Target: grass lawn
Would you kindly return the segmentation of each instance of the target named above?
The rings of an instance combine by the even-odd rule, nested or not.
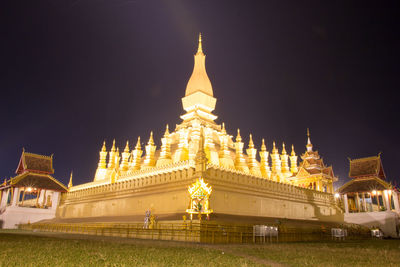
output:
[[[143,266],[353,266],[400,266],[400,240],[373,240],[325,242],[279,243],[260,245],[218,245],[146,240],[130,239],[94,236],[70,235],[58,233],[35,233],[19,231],[11,231],[1,230],[0,235],[0,266]]]

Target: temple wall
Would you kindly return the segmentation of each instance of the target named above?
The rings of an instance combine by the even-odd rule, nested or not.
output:
[[[213,190],[210,199],[210,208],[214,210],[214,213],[245,216],[253,216],[332,221],[343,222],[343,214],[336,204],[332,194],[325,193],[276,182],[262,178],[235,171],[213,167],[209,167],[204,176],[205,182],[212,186]],[[155,215],[180,214],[185,213],[189,203],[188,186],[192,184],[195,180],[194,168],[187,166],[186,169],[172,170],[166,173],[153,172],[142,173],[138,176],[124,179],[113,184],[101,185],[84,189],[80,185],[81,189],[64,194],[57,212],[57,217],[64,218],[97,217],[102,216],[132,216],[139,215],[144,216],[146,210],[151,209]]]

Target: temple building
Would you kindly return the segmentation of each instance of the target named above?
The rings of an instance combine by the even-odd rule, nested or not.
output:
[[[158,148],[150,131],[146,146],[142,147],[140,136],[133,147],[127,140],[124,148],[117,148],[114,140],[110,147],[105,141],[101,147],[97,169],[91,182],[70,187],[67,193],[63,194],[57,214],[58,219],[103,218],[140,218],[150,209],[160,218],[180,219],[187,211],[193,212],[197,209],[211,218],[226,215],[239,216],[276,217],[298,219],[340,221],[343,216],[333,197],[333,184],[337,179],[334,175],[332,169],[324,164],[317,151],[313,151],[309,134],[305,152],[300,163],[292,145],[290,155],[283,143],[280,151],[274,141],[269,152],[265,140],[259,138],[261,145],[259,151],[255,144],[256,138],[250,134],[248,144],[244,144],[239,128],[234,137],[226,131],[225,124],[216,123],[217,116],[213,113],[217,100],[214,96],[211,82],[206,71],[202,40],[200,34],[197,52],[194,56],[194,68],[186,87],[185,95],[182,99],[182,105],[185,112],[181,117],[182,121],[172,130],[167,126]],[[199,203],[195,199],[201,200],[200,195],[207,194],[207,202]]]
[[[0,216],[1,228],[15,228],[19,224],[32,223],[46,219],[51,219],[55,217],[56,211],[60,198],[60,194],[67,191],[66,187],[52,176],[54,173],[52,156],[45,156],[26,152],[23,150],[16,172],[17,176],[5,181],[0,186]]]
[[[345,222],[360,224],[370,227],[381,227],[386,236],[399,237],[399,233],[400,221],[399,216],[400,212],[399,197],[394,187],[386,181],[386,176],[382,164],[380,154],[377,156],[355,159],[349,159],[350,164],[349,177],[352,179],[337,190],[341,196],[345,212]]]

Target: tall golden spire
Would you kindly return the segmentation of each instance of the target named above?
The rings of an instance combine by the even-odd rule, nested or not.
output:
[[[252,173],[254,175],[261,176],[261,173],[260,168],[256,159],[257,151],[258,150],[254,148],[254,143],[252,138],[252,134],[250,134],[250,138],[248,148],[246,151],[246,152],[248,156],[248,166],[250,173]]]
[[[275,140],[273,143],[273,147],[271,155],[271,162],[272,160],[271,169],[272,173],[271,174],[274,180],[276,181],[280,181],[280,176],[282,175],[281,170],[281,162],[279,152],[277,148],[276,149]]]
[[[112,147],[109,153],[109,158],[107,167],[108,169],[112,169],[115,168],[115,159],[116,151],[115,144],[115,140],[114,138]]]
[[[156,147],[154,144],[153,136],[153,132],[151,130],[150,137],[148,143],[145,148],[146,152],[146,154],[143,167],[148,168],[154,167],[156,164],[155,157],[155,153]]]
[[[247,165],[246,160],[244,157],[243,152],[243,148],[244,144],[242,141],[242,139],[240,133],[240,129],[238,129],[237,134],[235,145],[236,154],[235,161],[235,168],[240,171],[247,172],[249,172],[249,169]]]
[[[161,140],[162,144],[161,149],[160,156],[157,161],[156,166],[160,166],[172,163],[170,144],[169,135],[170,135],[169,131],[169,127],[167,123],[166,127],[166,131],[165,129],[164,137]]]
[[[293,175],[297,173],[298,172],[297,159],[298,158],[295,153],[293,144],[292,146],[292,149],[290,157],[290,161],[291,165],[290,170]]]
[[[130,165],[130,170],[140,170],[141,166],[141,157],[143,152],[141,148],[140,141],[140,137],[139,135],[135,149],[132,152],[132,156],[133,158]]]
[[[291,175],[291,174],[289,166],[289,161],[287,153],[285,148],[285,144],[283,142],[282,149],[282,153],[280,157],[281,161],[281,168],[282,174],[286,177],[292,176]]]
[[[105,141],[104,140],[103,145],[101,151],[99,152],[100,158],[99,156],[98,168],[103,169],[107,168],[106,167],[106,160],[107,154]]]
[[[68,184],[68,188],[71,188],[73,185],[72,181],[73,171],[71,171],[70,175],[70,179]]]
[[[128,160],[129,162],[130,152],[129,145],[129,141],[127,141],[126,144],[125,148],[122,154],[122,158],[121,169],[123,171],[127,171],[129,167],[129,163]]]
[[[262,176],[269,179],[271,178],[271,171],[269,165],[268,158],[269,152],[267,151],[264,139],[263,137],[262,142],[261,151],[259,152],[260,158],[260,168]]]

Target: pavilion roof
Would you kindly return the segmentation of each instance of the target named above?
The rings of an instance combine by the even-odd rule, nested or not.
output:
[[[350,164],[349,177],[354,178],[373,176],[379,177],[381,179],[386,179],[381,160],[380,155],[376,156],[375,156],[357,159],[350,159]]]
[[[16,174],[21,174],[25,172],[31,172],[48,174],[52,174],[54,173],[53,164],[53,159],[51,154],[51,156],[47,156],[31,153],[25,152],[25,150],[23,150],[18,166],[16,170]]]
[[[66,192],[68,190],[66,186],[53,177],[47,174],[43,174],[31,172],[25,172],[13,178],[11,178],[10,185],[14,186],[15,187],[28,187],[44,189]]]
[[[341,187],[340,187],[338,191],[343,194],[347,193],[364,192],[370,192],[374,190],[379,190],[377,191],[392,189],[391,185],[385,181],[377,177],[371,176],[372,177],[367,177],[355,179],[348,182]]]

